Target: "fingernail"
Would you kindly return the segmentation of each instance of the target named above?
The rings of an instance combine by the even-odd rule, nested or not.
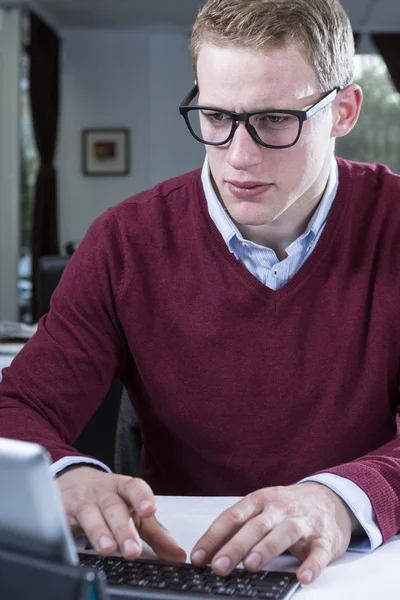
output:
[[[139,507],[141,511],[145,511],[147,510],[151,507],[153,507],[153,504],[149,501],[142,501]]]
[[[192,554],[191,559],[192,563],[197,564],[202,564],[206,557],[206,551],[203,549],[198,549]]]
[[[245,567],[254,568],[254,569],[258,567],[261,563],[262,556],[257,552],[254,552],[247,557],[244,562]]]
[[[222,556],[215,561],[213,566],[222,574],[225,574],[229,569],[231,565],[231,562],[229,558],[225,556]]]
[[[107,536],[104,535],[100,537],[98,541],[98,546],[100,550],[107,550],[113,548],[114,544],[112,540]]]
[[[310,570],[305,570],[301,575],[302,580],[306,583],[310,583],[312,579],[313,575],[312,571]]]
[[[133,554],[138,552],[140,548],[138,543],[135,541],[131,539],[126,539],[123,545],[124,551],[127,554]]]

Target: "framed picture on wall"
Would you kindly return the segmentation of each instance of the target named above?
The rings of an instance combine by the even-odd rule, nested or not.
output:
[[[130,170],[129,135],[129,130],[124,128],[92,128],[83,130],[82,135],[82,169],[84,174],[90,176],[121,176],[129,174]]]

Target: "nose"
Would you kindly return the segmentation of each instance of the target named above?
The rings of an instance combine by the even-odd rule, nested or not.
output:
[[[246,129],[244,123],[239,123],[232,139],[229,143],[227,150],[227,162],[234,170],[243,170],[261,163],[263,154],[263,147],[254,140]]]

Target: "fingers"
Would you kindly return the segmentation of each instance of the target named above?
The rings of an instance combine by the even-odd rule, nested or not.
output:
[[[140,530],[141,538],[148,543],[159,557],[164,560],[169,560],[179,562],[185,562],[186,558],[186,552],[179,546],[177,544],[165,527],[154,516],[142,520]]]
[[[117,493],[125,502],[127,506],[131,507],[139,518],[143,518],[151,516],[156,512],[156,501],[153,493],[149,485],[143,480],[139,478],[134,478],[126,476],[116,476],[117,488]]]
[[[271,530],[269,534],[253,547],[249,553],[244,559],[243,563],[246,569],[253,571],[257,571],[265,566],[275,558],[283,553],[299,541],[305,535],[300,522],[294,519],[287,519]]]
[[[77,520],[92,544],[98,552],[104,555],[109,555],[119,550],[124,557],[131,559],[137,558],[141,552],[141,542],[125,502],[114,493],[107,493],[101,497],[98,506],[94,503],[86,503],[78,507],[76,515]]]
[[[297,572],[297,577],[301,584],[309,584],[316,580],[321,574],[323,570],[334,558],[324,542],[321,540],[312,541],[310,551],[308,555]]]
[[[99,502],[99,506],[105,521],[114,539],[117,543],[119,550],[124,557],[130,559],[137,558],[141,553],[142,548],[140,538],[132,519],[129,509],[125,502],[116,494],[108,494],[101,497]]]
[[[261,507],[256,503],[251,501],[248,496],[222,513],[212,524],[195,545],[191,553],[191,561],[196,565],[206,565],[211,558],[239,531],[240,531],[247,521],[253,516],[261,511]]]
[[[251,571],[258,571],[301,539],[304,533],[300,522],[294,519],[286,519],[278,524],[265,520],[265,515],[259,515],[250,522],[219,551],[212,561],[212,568],[217,574],[222,576],[227,574],[243,560],[244,567]]]
[[[138,478],[103,473],[91,468],[82,467],[65,473],[58,481],[70,527],[74,533],[84,532],[92,545],[100,554],[107,556],[119,550],[126,559],[136,559],[141,553],[142,547],[139,532],[160,557],[172,560],[181,561],[186,559],[186,554],[176,543],[165,529],[155,518],[156,503],[154,495],[147,483]]]
[[[87,536],[91,544],[100,554],[109,555],[113,553],[118,549],[113,535],[107,525],[99,508],[93,503],[88,503],[80,506],[75,516],[75,518],[77,525],[74,527],[73,532],[79,527]]]
[[[126,559],[136,559],[141,553],[142,548],[140,538],[132,519],[130,510],[134,510],[139,518],[153,514],[156,507],[154,495],[148,485],[143,480],[119,476],[109,476],[105,485],[93,485],[87,494],[91,500],[78,502],[75,514],[80,527],[85,531],[91,543],[100,554],[109,555],[119,550]],[[106,481],[102,477],[101,482]]]

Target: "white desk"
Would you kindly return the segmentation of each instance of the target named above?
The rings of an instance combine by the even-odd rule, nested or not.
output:
[[[296,600],[400,600],[400,580],[399,576],[400,562],[400,535],[373,552],[366,554],[347,552],[344,556],[327,567],[317,581],[310,585],[299,589],[292,598]],[[178,543],[184,548],[188,555],[196,542],[218,514],[235,502],[236,498],[190,498],[157,496],[158,506],[157,515],[162,524],[167,527]],[[272,562],[267,568],[296,572],[299,562],[293,556],[283,556]],[[144,550],[145,555],[152,555],[147,546]]]

